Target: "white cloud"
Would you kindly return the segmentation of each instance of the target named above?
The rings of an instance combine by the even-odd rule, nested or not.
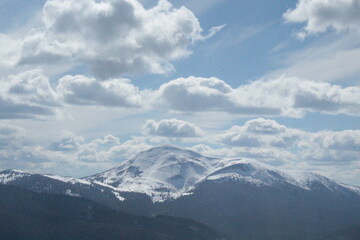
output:
[[[310,134],[300,142],[298,143],[302,150],[302,158],[307,161],[311,161],[318,162],[326,164],[342,164],[356,161],[356,162],[360,161],[360,130],[347,130],[338,132],[328,131],[322,131],[315,133]]]
[[[120,139],[112,135],[106,135],[106,136],[102,138],[96,139],[93,141],[92,142],[98,145],[114,144],[112,145],[120,144]]]
[[[301,117],[308,111],[313,111],[331,114],[338,114],[359,115],[360,111],[360,102],[357,100],[360,93],[360,87],[343,87],[327,83],[287,77],[282,77],[267,80],[261,79],[239,87],[234,89],[223,81],[216,78],[204,78],[192,77],[176,79],[162,85],[155,94],[156,104],[165,109],[189,113],[194,112],[216,111],[242,115],[266,115],[264,116],[278,115],[292,117]]]
[[[126,141],[120,145],[112,146],[106,154],[107,159],[115,163],[121,163],[121,162],[137,155],[139,152],[144,151],[149,149],[154,146],[147,143],[147,138],[145,137],[134,137],[127,141]]]
[[[55,91],[51,88],[48,78],[39,70],[35,69],[12,75],[0,82],[0,118],[6,119],[19,118],[37,118],[55,115],[64,102],[73,105],[133,108],[170,111],[176,111],[182,113],[211,112],[226,112],[232,114],[252,116],[250,115],[301,117],[309,111],[331,114],[359,115],[360,111],[360,103],[358,99],[360,92],[360,87],[356,86],[350,87],[343,87],[327,83],[287,77],[282,77],[271,79],[261,79],[233,88],[224,81],[214,77],[210,78],[192,77],[175,79],[160,86],[158,90],[140,90],[127,79],[111,79],[103,81],[81,75],[72,76],[68,75],[61,78]]]
[[[183,138],[200,137],[203,133],[203,132],[199,127],[192,123],[176,119],[172,118],[174,119],[164,119],[158,122],[149,119],[143,127],[143,130],[145,134],[150,135],[166,137],[175,138]]]
[[[306,26],[304,27],[303,31],[298,33],[299,38],[303,38],[307,35],[321,33],[327,31],[329,28],[337,31],[354,30],[360,30],[360,1],[358,0],[299,0],[295,9],[290,9],[284,14],[284,18],[289,22],[301,23],[306,22]]]
[[[160,0],[157,5],[147,10],[137,0],[111,0],[107,1],[85,0],[47,0],[43,10],[43,26],[31,30],[22,43],[21,56],[18,62],[19,65],[50,64],[88,64],[96,78],[106,79],[125,74],[130,74],[143,72],[158,73],[164,73],[174,70],[171,61],[188,56],[192,52],[188,49],[193,43],[203,40],[219,31],[221,27],[213,28],[209,36],[203,36],[199,22],[192,12],[185,7],[175,8],[166,0]]]
[[[44,76],[41,70],[36,69],[23,72],[16,75],[11,75],[5,78],[0,81],[0,119],[5,119],[42,118],[55,115],[58,107],[60,107],[60,102],[56,94],[50,86],[48,78]]]
[[[294,144],[297,141],[301,138],[304,133],[302,131],[295,129],[291,129],[279,124],[276,121],[268,119],[258,118],[259,119],[248,120],[244,125],[240,126],[234,126],[222,133],[214,136],[214,141],[231,146],[240,147],[247,147],[258,148],[262,147],[275,148],[291,148]]]
[[[280,59],[280,64],[286,65],[270,73],[269,76],[277,76],[282,74],[323,81],[357,81],[360,71],[360,66],[354,63],[360,61],[360,43],[359,39],[360,33],[360,0],[299,0],[295,8],[287,11],[283,16],[286,21],[297,23],[305,23],[305,27],[301,30],[297,32],[297,36],[301,39],[305,38],[310,35],[317,35],[326,32],[330,29],[335,31],[330,34],[324,35],[308,46],[295,52],[291,52],[289,56],[284,58],[284,55],[279,55]]]
[[[68,131],[66,131],[62,133],[62,135],[59,140],[55,141],[50,144],[49,149],[53,151],[75,151],[79,149],[81,144],[86,140],[82,137],[76,135],[72,132]]]
[[[100,82],[93,78],[89,78],[82,75],[72,76],[68,75],[61,78],[56,89],[57,93],[61,96],[66,103],[76,105],[93,105],[113,107],[140,107],[143,101],[143,98],[140,94],[139,90],[126,79],[113,79],[101,82]]]
[[[241,126],[234,126],[228,130],[214,132],[205,137],[194,138],[194,144],[191,148],[190,143],[186,143],[191,149],[208,156],[219,157],[237,158],[241,157],[255,159],[282,168],[295,169],[299,170],[304,169],[321,173],[326,172],[335,174],[336,178],[352,182],[356,182],[353,177],[346,175],[353,167],[358,165],[360,161],[360,130],[307,132],[284,126],[273,120],[259,118],[248,121]],[[92,140],[86,139],[71,132],[66,132],[47,147],[30,140],[25,130],[11,125],[6,122],[0,122],[0,168],[18,168],[36,171],[48,172],[68,175],[83,176],[104,170],[132,157],[142,151],[146,150],[159,143],[152,137],[133,136],[129,140],[122,142],[117,137],[110,135]],[[257,144],[250,144],[252,139]],[[162,121],[154,123],[158,124]]]
[[[29,102],[42,105],[56,106],[60,104],[57,95],[53,90],[50,85],[49,80],[43,73],[39,68],[34,70],[27,71],[14,75],[10,75],[7,84],[7,92],[13,96],[18,98],[25,102]]]
[[[220,79],[214,78],[189,77],[187,78],[180,78],[169,82],[162,85],[156,93],[158,104],[161,106],[172,110],[185,112],[220,111],[228,112],[236,114],[251,115],[263,114],[276,115],[280,113],[280,109],[279,108],[257,102],[254,103],[249,101],[245,102],[238,101],[235,98],[235,90],[230,86]],[[248,95],[243,96],[249,100],[250,96]]]
[[[259,103],[264,105],[277,106],[281,108],[282,114],[280,115],[290,116],[303,115],[307,111],[314,111],[331,114],[337,114],[344,113],[350,115],[358,115],[360,112],[360,105],[357,96],[359,96],[360,91],[360,87],[343,87],[322,82],[318,82],[295,78],[281,77],[276,79],[255,81],[246,86],[240,86],[237,90],[237,94],[234,96],[240,101],[243,99],[251,102]]]
[[[260,118],[247,121],[243,126],[234,126],[222,133],[216,134],[210,138],[211,142],[226,145],[231,147],[233,153],[245,157],[245,156],[266,159],[267,153],[281,152],[283,156],[292,155],[291,159],[300,162],[307,162],[311,165],[341,165],[360,161],[360,130],[329,131],[311,132],[302,131],[297,129],[287,127],[272,120]],[[219,150],[217,154],[211,149],[200,147],[200,151],[219,155],[224,154],[228,155],[226,147]]]

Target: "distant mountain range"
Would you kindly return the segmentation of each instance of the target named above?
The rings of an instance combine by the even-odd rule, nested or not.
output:
[[[213,227],[231,239],[285,240],[312,239],[320,239],[324,236],[355,226],[360,226],[360,188],[341,184],[317,174],[304,172],[292,173],[281,171],[252,159],[232,159],[210,158],[191,151],[170,146],[162,146],[145,151],[107,171],[80,179],[68,178],[50,175],[43,175],[15,170],[7,170],[0,172],[0,183],[17,186],[40,193],[49,193],[74,196],[91,200],[131,214],[139,214],[147,216],[155,216],[159,214],[191,219]]]

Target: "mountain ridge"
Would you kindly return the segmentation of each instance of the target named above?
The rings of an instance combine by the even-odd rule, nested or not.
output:
[[[26,178],[32,176],[42,177],[74,185],[78,184],[82,185],[95,186],[102,190],[106,189],[111,190],[118,200],[122,201],[125,199],[121,196],[121,192],[136,192],[145,194],[152,198],[153,202],[170,200],[191,194],[196,187],[206,181],[245,181],[255,185],[268,185],[282,182],[286,182],[309,191],[314,183],[321,184],[332,190],[344,188],[360,195],[360,187],[340,183],[316,173],[299,171],[293,172],[277,169],[254,159],[242,158],[223,158],[207,157],[193,151],[169,145],[165,145],[149,149],[141,152],[132,158],[116,165],[112,168],[97,174],[81,178],[65,177],[49,174],[41,174],[15,169],[9,169],[0,171],[0,183],[6,184],[14,182],[22,178]],[[79,193],[75,193],[72,195],[82,197]],[[68,195],[72,194],[70,189]]]

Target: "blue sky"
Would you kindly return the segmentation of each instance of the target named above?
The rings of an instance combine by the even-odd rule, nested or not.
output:
[[[83,176],[104,170],[133,156],[140,151],[162,144],[171,144],[186,147],[207,155],[222,157],[241,157],[254,158],[283,169],[313,171],[349,184],[360,184],[360,44],[360,2],[356,0],[277,0],[259,1],[211,0],[204,2],[193,0],[172,1],[126,0],[38,0],[34,1],[2,0],[0,7],[0,169],[17,168],[38,172],[77,176]]]

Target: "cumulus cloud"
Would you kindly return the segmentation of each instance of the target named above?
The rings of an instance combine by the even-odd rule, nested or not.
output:
[[[238,102],[234,97],[235,89],[234,89],[223,81],[217,78],[187,77],[189,78],[180,78],[169,82],[162,85],[156,94],[157,94],[158,103],[164,107],[173,110],[185,112],[208,111],[223,111],[233,113],[254,115],[259,114],[263,114],[276,115],[280,113],[280,109],[268,105],[249,102]]]
[[[64,155],[51,151],[40,145],[34,143],[33,139],[28,137],[26,134],[26,129],[15,126],[9,122],[0,122],[0,166],[3,168],[12,168],[29,169],[38,170],[44,167],[56,164],[59,166],[68,159],[71,159],[71,156],[63,157]]]
[[[105,163],[111,161],[109,156],[110,154],[110,149],[115,146],[121,146],[120,139],[112,135],[107,135],[102,138],[98,138],[88,143],[84,143],[80,145],[78,150],[76,153],[76,158],[80,161],[88,163],[97,163],[101,162]]]
[[[112,145],[120,144],[120,139],[112,135],[106,135],[105,137],[96,139],[93,141],[92,142],[98,145],[99,145],[114,144]]]
[[[234,88],[217,78],[208,78],[192,77],[176,79],[162,85],[155,94],[156,103],[163,108],[176,111],[187,112],[219,111],[242,115],[277,115],[293,117],[301,117],[308,111],[316,111],[331,114],[337,114],[342,113],[350,115],[358,115],[360,112],[360,102],[357,100],[360,93],[360,87],[343,87],[322,82],[318,82],[296,78],[282,77],[267,80],[262,79]]]
[[[237,90],[237,94],[234,96],[240,101],[241,99],[252,100],[263,104],[278,105],[282,112],[281,115],[294,116],[301,116],[307,111],[315,111],[332,114],[344,113],[350,115],[357,115],[360,109],[360,105],[356,97],[360,92],[360,87],[343,87],[322,82],[318,82],[295,78],[281,77],[276,79],[255,81],[246,86],[240,86]]]
[[[101,79],[106,79],[125,74],[130,74],[142,72],[159,73],[164,73],[174,70],[171,61],[188,56],[192,52],[188,49],[192,44],[210,37],[220,30],[222,26],[213,28],[208,36],[203,36],[199,22],[192,12],[185,7],[175,8],[167,0],[160,0],[157,5],[147,10],[137,0],[111,0],[107,1],[85,0],[48,0],[43,9],[43,27],[32,29],[22,44],[21,52],[18,64],[23,65],[72,63],[73,65],[82,64],[89,65],[95,77]]]
[[[145,151],[149,149],[153,146],[148,143],[146,137],[132,137],[131,139],[119,145],[116,145],[112,147],[105,153],[108,160],[109,161],[111,161],[115,163],[120,163],[125,160],[129,159],[137,154],[142,151]]]
[[[360,162],[360,130],[308,132],[288,127],[270,119],[258,118],[246,122],[240,126],[235,126],[227,130],[213,133],[209,136],[196,138],[195,145],[189,148],[205,155],[216,157],[239,158],[239,157],[255,159],[269,164],[286,168],[311,169],[321,172],[325,169],[340,167],[342,172],[350,171],[350,167],[354,166]],[[91,140],[86,139],[67,130],[47,147],[29,140],[26,130],[12,125],[7,122],[0,122],[0,166],[8,168],[18,168],[56,173],[82,175],[82,176],[112,167],[116,164],[128,159],[145,150],[154,146],[153,137],[132,136],[129,140],[122,142],[117,137],[109,135]],[[186,124],[188,122],[177,120],[165,119],[165,123],[173,122]],[[337,178],[345,179],[343,174],[338,173]],[[162,121],[156,122],[151,123],[160,126]]]
[[[78,136],[72,132],[68,131],[66,131],[62,133],[62,135],[59,140],[55,141],[50,144],[49,149],[55,151],[73,151],[78,150],[80,146],[85,140],[83,137]]]
[[[300,130],[288,128],[280,124],[273,120],[261,118],[250,120],[241,126],[234,126],[222,133],[218,135],[214,136],[216,141],[220,143],[232,146],[241,147],[256,147],[254,148],[263,147],[288,148],[292,147],[294,143],[300,139],[304,133]]]
[[[213,155],[219,155],[224,154],[229,155],[227,146],[231,147],[233,153],[245,157],[252,157],[265,159],[268,157],[273,160],[272,156],[286,156],[295,161],[306,162],[316,165],[339,165],[352,162],[360,161],[360,130],[331,131],[309,132],[287,127],[278,123],[273,120],[260,118],[247,121],[243,126],[234,126],[222,133],[217,134],[211,137],[211,142],[221,144],[226,147],[219,148],[218,153],[213,149],[199,145],[198,147],[201,152],[206,152]]]
[[[316,133],[308,134],[307,138],[304,138],[299,144],[302,150],[302,158],[310,161],[321,162],[329,164],[339,163],[339,164],[352,162],[360,160],[360,130],[346,130],[337,132],[329,131],[321,131]]]
[[[143,98],[138,89],[126,79],[113,79],[102,82],[97,81],[96,79],[87,77],[82,75],[72,76],[68,75],[61,78],[56,89],[57,93],[61,96],[66,103],[76,105],[93,105],[115,107],[140,107],[143,101]]]
[[[290,9],[283,15],[286,21],[290,22],[301,23],[306,22],[306,25],[302,31],[298,33],[299,38],[303,38],[310,34],[315,34],[325,32],[330,28],[337,31],[352,30],[359,30],[360,22],[360,0],[330,0],[332,1],[324,0],[299,0],[295,8],[296,9]]]
[[[56,110],[61,104],[57,95],[50,86],[48,78],[44,76],[43,71],[36,69],[23,72],[15,75],[11,75],[1,81],[0,82],[0,119],[16,119],[37,118],[42,117],[51,116],[56,114]]]
[[[214,77],[210,78],[192,77],[176,79],[163,84],[156,90],[140,90],[127,79],[110,79],[102,81],[82,75],[68,75],[60,78],[55,92],[51,87],[48,78],[44,76],[41,70],[32,70],[10,76],[0,83],[0,118],[6,119],[19,118],[36,118],[55,115],[63,103],[74,105],[87,106],[120,107],[128,108],[155,109],[169,112],[174,111],[184,113],[209,112],[226,112],[232,114],[251,116],[251,115],[274,116],[301,117],[309,111],[330,114],[360,115],[360,103],[358,99],[360,92],[360,86],[344,87],[332,84],[282,76],[278,78],[270,79],[261,79],[233,88],[224,81]]]
[[[7,92],[13,96],[15,96],[25,102],[31,102],[37,104],[44,105],[55,106],[59,105],[57,94],[53,90],[50,85],[48,78],[44,76],[43,72],[39,69],[32,70],[23,72],[16,75],[10,75],[8,80],[6,84],[7,84]]]
[[[164,119],[158,122],[149,119],[143,127],[143,130],[145,134],[150,135],[175,138],[179,138],[200,137],[203,133],[203,132],[199,127],[194,124],[189,122],[176,119],[172,118],[174,119]]]
[[[91,141],[69,131],[65,131],[56,139],[47,146],[40,144],[33,140],[27,135],[26,130],[9,124],[0,122],[0,168],[17,168],[39,172],[59,174],[64,175],[83,176],[92,173],[98,172],[98,169],[106,169],[111,167],[119,161],[126,160],[128,156],[132,156],[130,152],[134,152],[141,147],[140,140],[131,144],[129,140],[122,145],[117,137],[110,135],[95,139]],[[112,150],[116,155],[118,150],[119,152],[122,147],[122,156],[120,159],[120,153],[117,157],[112,158]],[[133,144],[133,148],[129,147]]]

